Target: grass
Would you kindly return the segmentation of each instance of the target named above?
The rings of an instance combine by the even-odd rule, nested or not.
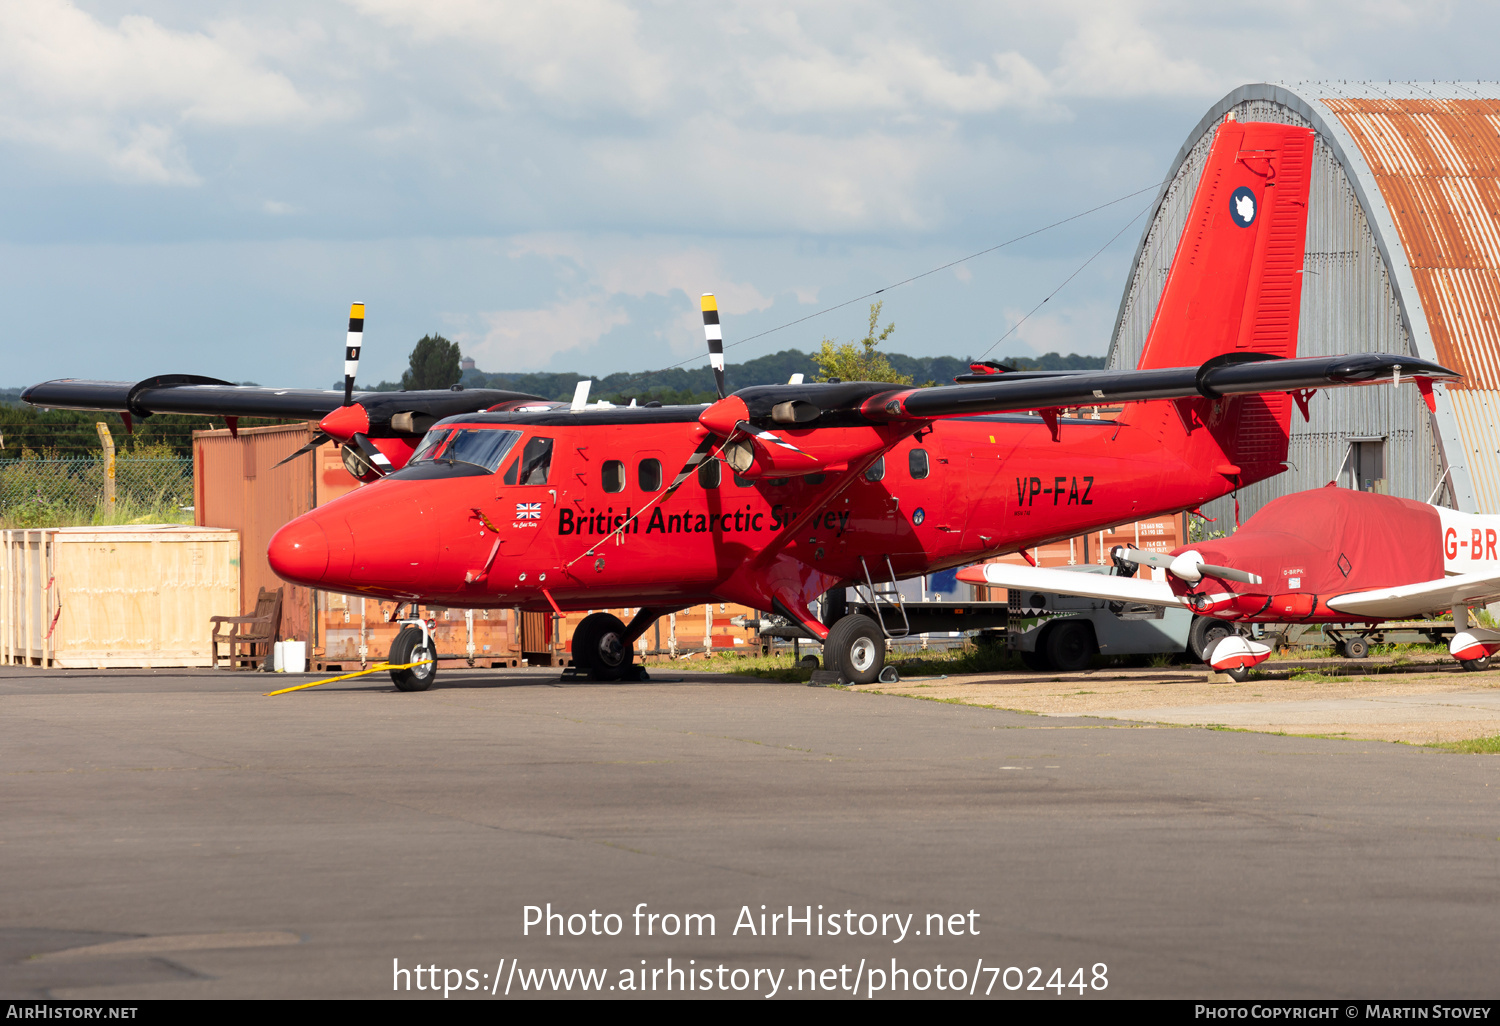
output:
[[[985,645],[941,650],[915,651],[907,653],[896,650],[891,653],[889,661],[903,677],[973,674],[1025,669],[1015,654],[997,646]],[[808,682],[811,678],[811,670],[798,665],[790,653],[769,656],[726,652],[705,660],[693,659],[688,665],[695,670],[750,676],[787,682]]]
[[[1450,742],[1433,743],[1427,746],[1463,754],[1500,754],[1500,734],[1489,737]]]

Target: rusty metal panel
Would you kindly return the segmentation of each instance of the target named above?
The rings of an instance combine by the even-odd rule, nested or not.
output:
[[[239,531],[241,542],[241,615],[252,612],[260,588],[284,588],[279,638],[317,642],[311,635],[313,623],[310,590],[282,582],[270,568],[266,554],[271,537],[281,526],[312,508],[315,499],[314,460],[303,457],[276,468],[275,464],[310,441],[313,428],[307,423],[241,429],[236,439],[226,430],[194,431],[197,506],[195,518],[199,526],[222,527]]]

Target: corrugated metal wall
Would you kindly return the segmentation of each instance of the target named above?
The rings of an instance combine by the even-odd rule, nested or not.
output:
[[[312,427],[302,424],[242,429],[237,440],[224,430],[194,431],[196,524],[234,529],[240,533],[241,571],[241,616],[253,612],[260,587],[273,591],[284,586],[280,638],[309,640],[311,628],[310,595],[308,589],[284,583],[269,567],[267,549],[272,535],[284,524],[313,508],[315,501],[314,459],[303,457],[276,468],[277,463],[311,440]]]
[[[1297,355],[1327,355],[1368,351],[1409,353],[1410,347],[1382,257],[1350,181],[1327,142],[1320,135],[1315,148]],[[1245,489],[1239,495],[1242,520],[1279,495],[1327,484],[1338,475],[1348,453],[1350,437],[1384,437],[1388,492],[1425,501],[1436,485],[1441,471],[1431,420],[1413,386],[1330,389],[1313,397],[1307,422],[1293,409],[1288,472]],[[1148,228],[1124,298],[1108,365],[1122,368],[1135,367],[1165,282],[1212,139],[1212,127],[1193,142]],[[1289,108],[1268,100],[1249,100],[1233,106],[1236,119],[1310,125]],[[1227,497],[1205,506],[1205,514],[1232,525],[1233,499]]]

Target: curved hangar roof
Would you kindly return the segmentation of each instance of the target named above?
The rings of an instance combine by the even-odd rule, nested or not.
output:
[[[1230,113],[1237,119],[1303,124],[1317,131],[1298,355],[1367,351],[1408,352],[1464,372],[1461,385],[1437,386],[1437,415],[1431,418],[1412,388],[1333,390],[1314,399],[1308,423],[1294,412],[1288,472],[1242,492],[1246,515],[1279,494],[1325,484],[1347,469],[1353,441],[1384,441],[1384,491],[1425,501],[1440,487],[1444,457],[1450,469],[1447,491],[1458,509],[1500,513],[1500,269],[1500,83],[1341,83],[1241,86],[1214,105],[1189,135],[1173,164],[1139,246],[1117,319],[1109,366],[1134,367],[1153,314],[1217,123]]]

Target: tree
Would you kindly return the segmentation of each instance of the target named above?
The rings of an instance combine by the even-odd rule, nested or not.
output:
[[[885,355],[877,352],[875,348],[893,334],[894,322],[888,323],[877,336],[878,321],[883,302],[875,302],[870,308],[868,331],[866,337],[856,342],[839,343],[829,338],[823,339],[820,352],[813,356],[818,368],[819,379],[825,381],[835,378],[844,381],[873,381],[904,385],[912,384],[911,376],[897,373]]]
[[[462,375],[459,346],[439,335],[426,335],[417,342],[409,357],[410,368],[402,374],[401,384],[402,390],[446,389],[459,382]]]

